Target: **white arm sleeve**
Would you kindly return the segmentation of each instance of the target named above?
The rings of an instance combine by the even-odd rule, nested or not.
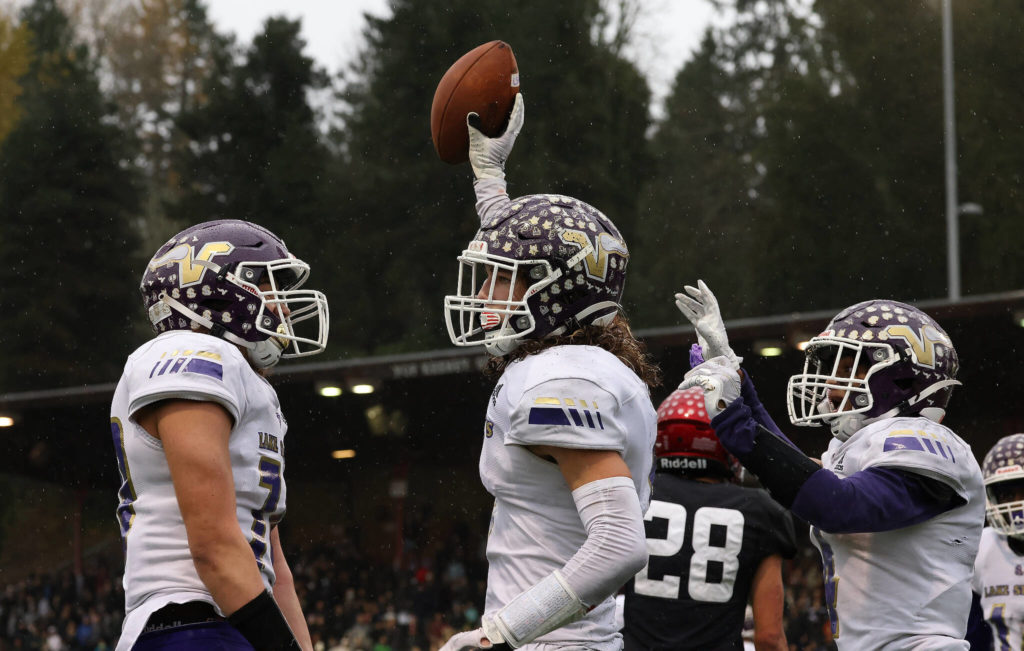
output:
[[[474,180],[474,190],[477,198],[476,209],[482,224],[486,224],[492,220],[511,203],[506,190],[506,182],[504,178],[484,178]]]
[[[575,490],[572,494],[588,536],[584,544],[561,570],[562,576],[582,602],[590,606],[598,604],[614,593],[633,576],[643,568],[648,559],[643,515],[637,491],[632,479],[628,477],[611,477],[588,483]]]
[[[634,484],[629,477],[613,477],[590,482],[572,492],[588,536],[583,545],[561,570],[557,570],[518,596],[491,617],[484,615],[483,630],[492,642],[503,641],[516,649],[551,631],[582,618],[590,606],[598,604],[608,597],[647,563],[646,539],[641,508]]]

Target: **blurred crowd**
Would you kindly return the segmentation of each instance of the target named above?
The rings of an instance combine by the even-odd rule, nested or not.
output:
[[[369,562],[352,538],[343,532],[335,542],[285,545],[316,651],[433,651],[442,645],[453,632],[477,627],[484,602],[486,575],[482,535],[466,526],[455,526],[447,537],[426,547],[407,539],[401,563]],[[0,650],[27,649],[50,651],[104,651],[115,647],[124,613],[119,552],[106,557],[99,555],[89,558],[81,576],[69,570],[34,575],[17,583],[0,585]],[[820,563],[816,550],[807,545],[784,566],[787,595],[787,636],[792,650],[829,651],[835,648],[830,640],[828,616],[824,603]]]

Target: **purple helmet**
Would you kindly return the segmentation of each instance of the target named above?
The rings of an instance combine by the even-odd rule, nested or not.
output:
[[[280,359],[316,354],[325,349],[329,320],[326,298],[320,291],[300,290],[309,275],[309,266],[289,253],[282,240],[263,227],[242,220],[218,220],[199,224],[180,232],[159,248],[147,266],[139,288],[155,332],[206,328],[213,334],[244,347],[252,363],[259,368],[274,366]]]
[[[803,373],[791,377],[788,384],[790,420],[795,424],[816,426],[828,422],[835,437],[844,440],[865,425],[881,418],[905,415],[919,415],[941,422],[954,386],[960,383],[954,379],[958,370],[957,354],[948,335],[930,316],[912,306],[895,301],[871,300],[847,308],[834,317],[823,333],[811,339],[807,347]]]
[[[987,453],[982,465],[982,470],[986,495],[986,514],[989,525],[1002,534],[1013,536],[1024,536],[1024,434],[1019,433],[1001,438]]]
[[[514,349],[522,338],[536,339],[569,333],[584,325],[608,325],[619,310],[629,254],[622,236],[610,220],[597,209],[575,198],[550,194],[526,196],[510,201],[508,206],[486,221],[460,257],[458,294],[445,297],[446,320],[451,340],[456,346],[485,345],[491,355],[503,355]],[[501,274],[509,278],[511,287],[521,286],[525,291],[520,300],[495,299],[493,281],[486,297],[477,296],[486,279]]]

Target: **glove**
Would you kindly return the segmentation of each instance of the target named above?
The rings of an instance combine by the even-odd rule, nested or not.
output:
[[[469,159],[476,179],[504,179],[504,165],[524,124],[524,102],[522,93],[517,93],[507,127],[502,135],[491,139],[479,130],[480,119],[477,113],[467,113],[467,125],[469,137]]]
[[[510,645],[506,644],[501,635],[489,617],[485,615],[482,619],[482,627],[474,630],[455,634],[438,651],[475,651],[479,649],[485,649],[495,651],[501,651],[511,649]]]
[[[705,359],[724,357],[732,370],[739,370],[742,359],[737,357],[729,345],[728,338],[716,298],[709,288],[702,280],[698,280],[698,287],[685,286],[686,293],[675,293],[676,306],[694,327]]]
[[[719,414],[740,397],[741,387],[741,379],[737,370],[733,368],[727,358],[723,356],[713,358],[695,367],[685,374],[683,382],[677,387],[681,390],[699,386],[704,390],[705,407],[709,418],[712,419]]]

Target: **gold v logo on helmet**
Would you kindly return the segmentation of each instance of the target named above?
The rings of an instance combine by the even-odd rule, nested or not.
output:
[[[194,265],[194,260],[210,261],[214,256],[230,253],[234,247],[230,242],[210,242],[203,245],[198,254],[195,254],[194,248],[188,244],[180,244],[174,247],[161,256],[152,260],[149,266],[150,270],[154,271],[163,266],[174,263],[179,264],[179,285],[183,287],[201,282],[206,269],[203,265]]]
[[[623,242],[605,231],[597,235],[597,240],[593,248],[593,252],[584,259],[587,273],[591,277],[603,281],[607,278],[610,253],[618,254],[624,258],[629,258],[628,250]],[[577,230],[565,230],[560,233],[560,237],[565,243],[578,245],[582,249],[590,245],[590,239],[585,232]]]
[[[925,325],[917,332],[907,325],[894,325],[888,327],[885,332],[891,337],[898,337],[904,339],[909,344],[912,353],[920,364],[934,368],[935,364],[935,344],[941,344],[951,347],[951,341],[947,336],[930,326]]]

